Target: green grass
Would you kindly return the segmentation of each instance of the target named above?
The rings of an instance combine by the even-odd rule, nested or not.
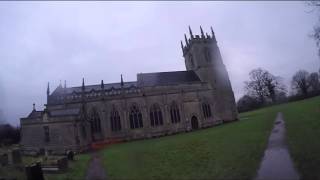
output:
[[[280,110],[284,113],[284,116],[287,128],[287,140],[290,152],[293,158],[296,167],[299,172],[302,179],[320,179],[320,114],[320,96],[317,97],[296,102],[281,106]]]
[[[186,134],[182,134],[155,139],[139,141],[115,145],[101,152],[109,179],[125,179],[129,178],[138,179],[199,179],[233,179],[237,178],[246,179],[250,179],[254,177],[265,148],[269,134],[276,116],[276,111],[270,108],[253,112],[241,114],[241,121]]]
[[[80,179],[85,179],[85,177],[90,158],[91,157],[90,154],[81,154],[75,156],[75,161],[69,161],[69,167],[66,173],[52,174],[44,174],[46,180],[61,180]]]
[[[310,99],[286,104],[269,107],[254,111],[240,114],[241,121],[190,133],[171,136],[156,139],[139,141],[115,145],[101,152],[105,168],[110,179],[195,179],[251,179],[255,177],[258,168],[265,148],[267,144],[268,137],[272,128],[277,112],[283,112],[287,127],[289,149],[293,157],[296,166],[302,178],[307,179],[320,179],[320,141],[317,139],[320,138],[320,97],[315,97]]]

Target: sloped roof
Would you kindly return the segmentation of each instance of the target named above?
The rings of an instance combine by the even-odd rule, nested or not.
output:
[[[148,73],[144,73],[138,74],[138,81],[139,85],[144,86],[149,86],[168,85],[179,84],[197,82],[201,82],[201,81],[194,71],[174,71],[172,72],[166,72]]]
[[[82,86],[75,87],[63,88],[62,86],[58,86],[53,92],[51,95],[67,94],[70,94],[74,92],[82,92]],[[102,90],[101,85],[102,84],[98,84],[96,85],[86,85],[85,88],[85,92],[90,92],[91,90],[95,90],[97,91]],[[117,88],[121,88],[121,83],[111,83],[107,84],[104,84],[104,89]],[[137,82],[135,81],[133,82],[124,82],[123,88],[128,88],[132,86],[137,86]]]
[[[78,108],[74,108],[72,109],[67,109],[51,110],[50,112],[50,116],[62,116],[75,115],[79,115],[80,111],[80,109]]]
[[[28,118],[40,118],[42,115],[43,111],[39,111],[33,110],[28,116]]]

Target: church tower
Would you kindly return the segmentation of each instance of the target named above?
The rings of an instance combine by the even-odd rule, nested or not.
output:
[[[216,110],[215,114],[225,121],[230,121],[238,119],[238,115],[236,107],[235,100],[231,85],[225,65],[223,63],[219,48],[212,27],[211,30],[211,36],[206,33],[205,35],[201,26],[200,27],[201,35],[193,35],[191,28],[189,27],[190,38],[188,39],[185,34],[185,45],[181,42],[181,47],[183,52],[183,56],[185,60],[185,66],[188,71],[194,71],[199,77],[203,82],[207,82],[212,90],[213,95],[216,106],[215,108]]]

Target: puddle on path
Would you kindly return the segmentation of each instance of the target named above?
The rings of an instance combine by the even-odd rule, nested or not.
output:
[[[271,179],[275,180],[279,179],[283,180],[287,179],[294,180],[298,180],[300,175],[295,171],[292,160],[289,153],[285,140],[285,123],[282,116],[282,113],[278,113],[277,117],[275,121],[273,129],[269,138],[268,146],[264,153],[264,156],[257,174],[256,180],[267,180]]]

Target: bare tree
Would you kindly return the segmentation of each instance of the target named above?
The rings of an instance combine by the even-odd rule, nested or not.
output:
[[[320,57],[320,17],[317,23],[314,27],[313,34],[312,32],[311,36],[316,42],[316,44],[318,48],[318,54]],[[320,1],[310,1],[306,3],[311,7],[312,7],[312,10],[309,12],[312,12],[316,10],[319,14],[320,10]]]
[[[314,92],[320,90],[319,74],[316,72],[311,73],[308,77],[308,82],[310,86],[310,90]]]
[[[264,104],[267,99],[269,99],[273,102],[276,102],[278,97],[281,95],[286,94],[286,89],[285,85],[281,82],[281,78],[273,75],[266,70],[260,69],[262,68],[258,68],[253,70],[249,73],[249,76],[250,80],[245,82],[245,88],[247,92],[248,95],[252,97],[256,97],[259,101],[260,103]]]
[[[308,91],[310,84],[309,86],[308,79],[309,73],[307,71],[303,70],[299,70],[299,71],[295,73],[292,79],[291,83],[293,90],[295,90],[299,93],[297,94],[301,94],[305,96],[308,95]]]

